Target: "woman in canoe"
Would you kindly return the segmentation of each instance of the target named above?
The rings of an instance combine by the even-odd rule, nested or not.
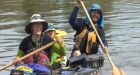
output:
[[[47,44],[52,41],[54,40],[48,36],[46,36],[42,35],[42,31],[43,32],[47,29],[48,25],[48,23],[42,18],[40,14],[33,14],[31,18],[29,23],[26,25],[25,30],[26,33],[30,35],[26,37],[22,40],[22,41],[19,47],[18,53],[17,54],[15,60],[17,60],[27,54]],[[50,52],[50,48],[52,47],[48,48],[40,52],[30,56],[22,61],[23,64],[31,64],[31,66],[38,64],[46,67],[49,67],[50,63],[50,58],[49,60]]]

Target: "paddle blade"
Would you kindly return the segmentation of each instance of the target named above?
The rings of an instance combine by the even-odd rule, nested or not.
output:
[[[121,75],[120,70],[118,68],[114,67],[112,69],[112,75]]]
[[[122,75],[126,75],[124,71],[121,69],[119,69],[119,70],[121,74]]]

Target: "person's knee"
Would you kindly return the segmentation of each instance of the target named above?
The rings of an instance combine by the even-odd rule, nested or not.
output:
[[[80,56],[81,54],[82,53],[78,50],[77,50],[73,52],[72,56]]]

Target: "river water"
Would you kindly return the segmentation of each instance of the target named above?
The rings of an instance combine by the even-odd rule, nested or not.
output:
[[[28,36],[24,31],[25,26],[29,20],[30,16],[35,13],[39,13],[43,15],[46,20],[50,23],[52,23],[57,27],[55,28],[60,29],[64,30],[68,32],[68,36],[65,37],[66,46],[68,49],[67,55],[69,56],[74,43],[73,42],[73,36],[75,32],[71,27],[68,22],[68,19],[72,10],[75,5],[75,0],[1,0],[0,3],[0,59],[1,59],[0,63],[0,67],[11,62],[15,56],[18,50],[18,47],[21,41],[24,37]],[[125,71],[126,75],[139,75],[140,71],[140,60],[139,56],[140,54],[140,34],[139,36],[140,30],[140,4],[140,0],[98,0],[92,1],[94,0],[86,0],[85,3],[86,7],[88,8],[90,4],[95,2],[99,3],[102,7],[103,12],[104,10],[105,22],[105,32],[109,46],[109,50],[110,48],[109,54],[111,57],[115,65]],[[107,58],[106,57],[104,66],[102,69],[102,75],[111,75],[112,68]],[[0,71],[0,75],[8,75],[10,71],[13,67],[10,67],[6,70]],[[81,8],[79,15],[77,16],[82,17],[86,16],[85,15],[85,14]]]

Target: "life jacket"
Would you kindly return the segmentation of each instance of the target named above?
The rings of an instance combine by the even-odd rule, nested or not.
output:
[[[36,53],[35,55],[32,55],[27,58],[23,60],[24,64],[35,63],[43,65],[48,67],[50,65],[50,61],[46,54],[42,53],[44,52],[38,52],[40,53]],[[37,60],[36,61],[36,62],[33,61]]]
[[[51,65],[55,63],[56,62],[58,62],[61,64],[62,63],[65,61],[68,61],[66,60],[63,61],[61,60],[60,59],[62,58],[63,60],[63,55],[64,57],[65,55],[65,49],[64,48],[59,45],[61,44],[55,43],[54,44],[54,45],[51,49]],[[62,43],[64,43],[63,41]],[[58,48],[59,50],[57,50]],[[60,60],[60,61],[59,61],[57,60]],[[54,38],[54,40],[55,40],[55,39]],[[61,49],[59,49],[59,48],[60,48]]]
[[[93,46],[94,46],[94,42],[95,44],[97,40],[96,37],[96,35],[94,31],[91,32],[86,29],[88,28],[84,28],[83,31],[75,36],[75,45],[76,49],[85,50],[84,52],[86,52],[86,54],[91,54]],[[80,47],[84,45],[81,44],[84,44],[85,47]],[[86,49],[81,49],[81,48],[85,48]],[[86,42],[83,42],[84,41]]]
[[[55,63],[55,60],[59,57],[61,56],[57,53],[56,52],[52,52],[51,55],[51,65]]]

